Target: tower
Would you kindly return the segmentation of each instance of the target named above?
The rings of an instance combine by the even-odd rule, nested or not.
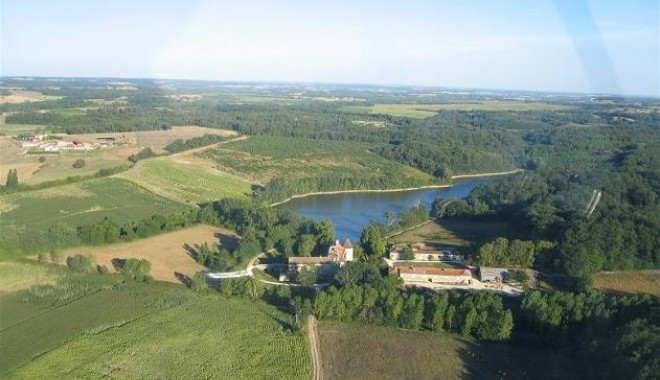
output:
[[[350,239],[347,238],[343,245],[344,249],[345,261],[353,261],[354,257],[353,256],[353,246],[350,240]]]

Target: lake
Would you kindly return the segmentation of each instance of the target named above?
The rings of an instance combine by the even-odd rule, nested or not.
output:
[[[451,199],[466,198],[475,187],[493,180],[496,176],[456,180],[453,187],[390,192],[374,192],[354,193],[322,194],[294,199],[279,206],[280,208],[291,211],[314,220],[330,219],[334,224],[337,238],[343,241],[347,236],[354,242],[358,241],[365,225],[372,221],[385,222],[385,211],[389,209],[397,213],[415,204],[422,203],[430,210],[432,202],[439,197]]]

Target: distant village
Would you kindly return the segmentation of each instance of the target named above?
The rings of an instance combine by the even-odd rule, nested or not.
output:
[[[45,152],[76,151],[88,151],[98,149],[106,149],[119,145],[114,137],[107,137],[97,138],[96,141],[66,141],[56,136],[38,134],[31,137],[25,137],[19,138],[19,142],[22,148],[26,150],[37,150]]]

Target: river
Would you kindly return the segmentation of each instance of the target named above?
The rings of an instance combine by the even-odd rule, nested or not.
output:
[[[277,206],[315,220],[329,219],[334,223],[337,238],[342,240],[348,237],[354,242],[358,241],[364,226],[372,221],[385,222],[385,210],[391,210],[397,213],[413,205],[420,203],[424,204],[430,212],[431,203],[438,197],[453,199],[466,198],[475,187],[490,181],[496,176],[475,178],[457,179],[452,187],[386,192],[345,193],[312,195],[307,197],[293,199],[286,203]]]

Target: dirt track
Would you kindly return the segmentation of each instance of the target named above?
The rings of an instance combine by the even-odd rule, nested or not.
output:
[[[312,314],[308,318],[308,332],[313,362],[313,380],[323,380],[323,369],[319,337],[318,328],[318,323],[316,319]]]

